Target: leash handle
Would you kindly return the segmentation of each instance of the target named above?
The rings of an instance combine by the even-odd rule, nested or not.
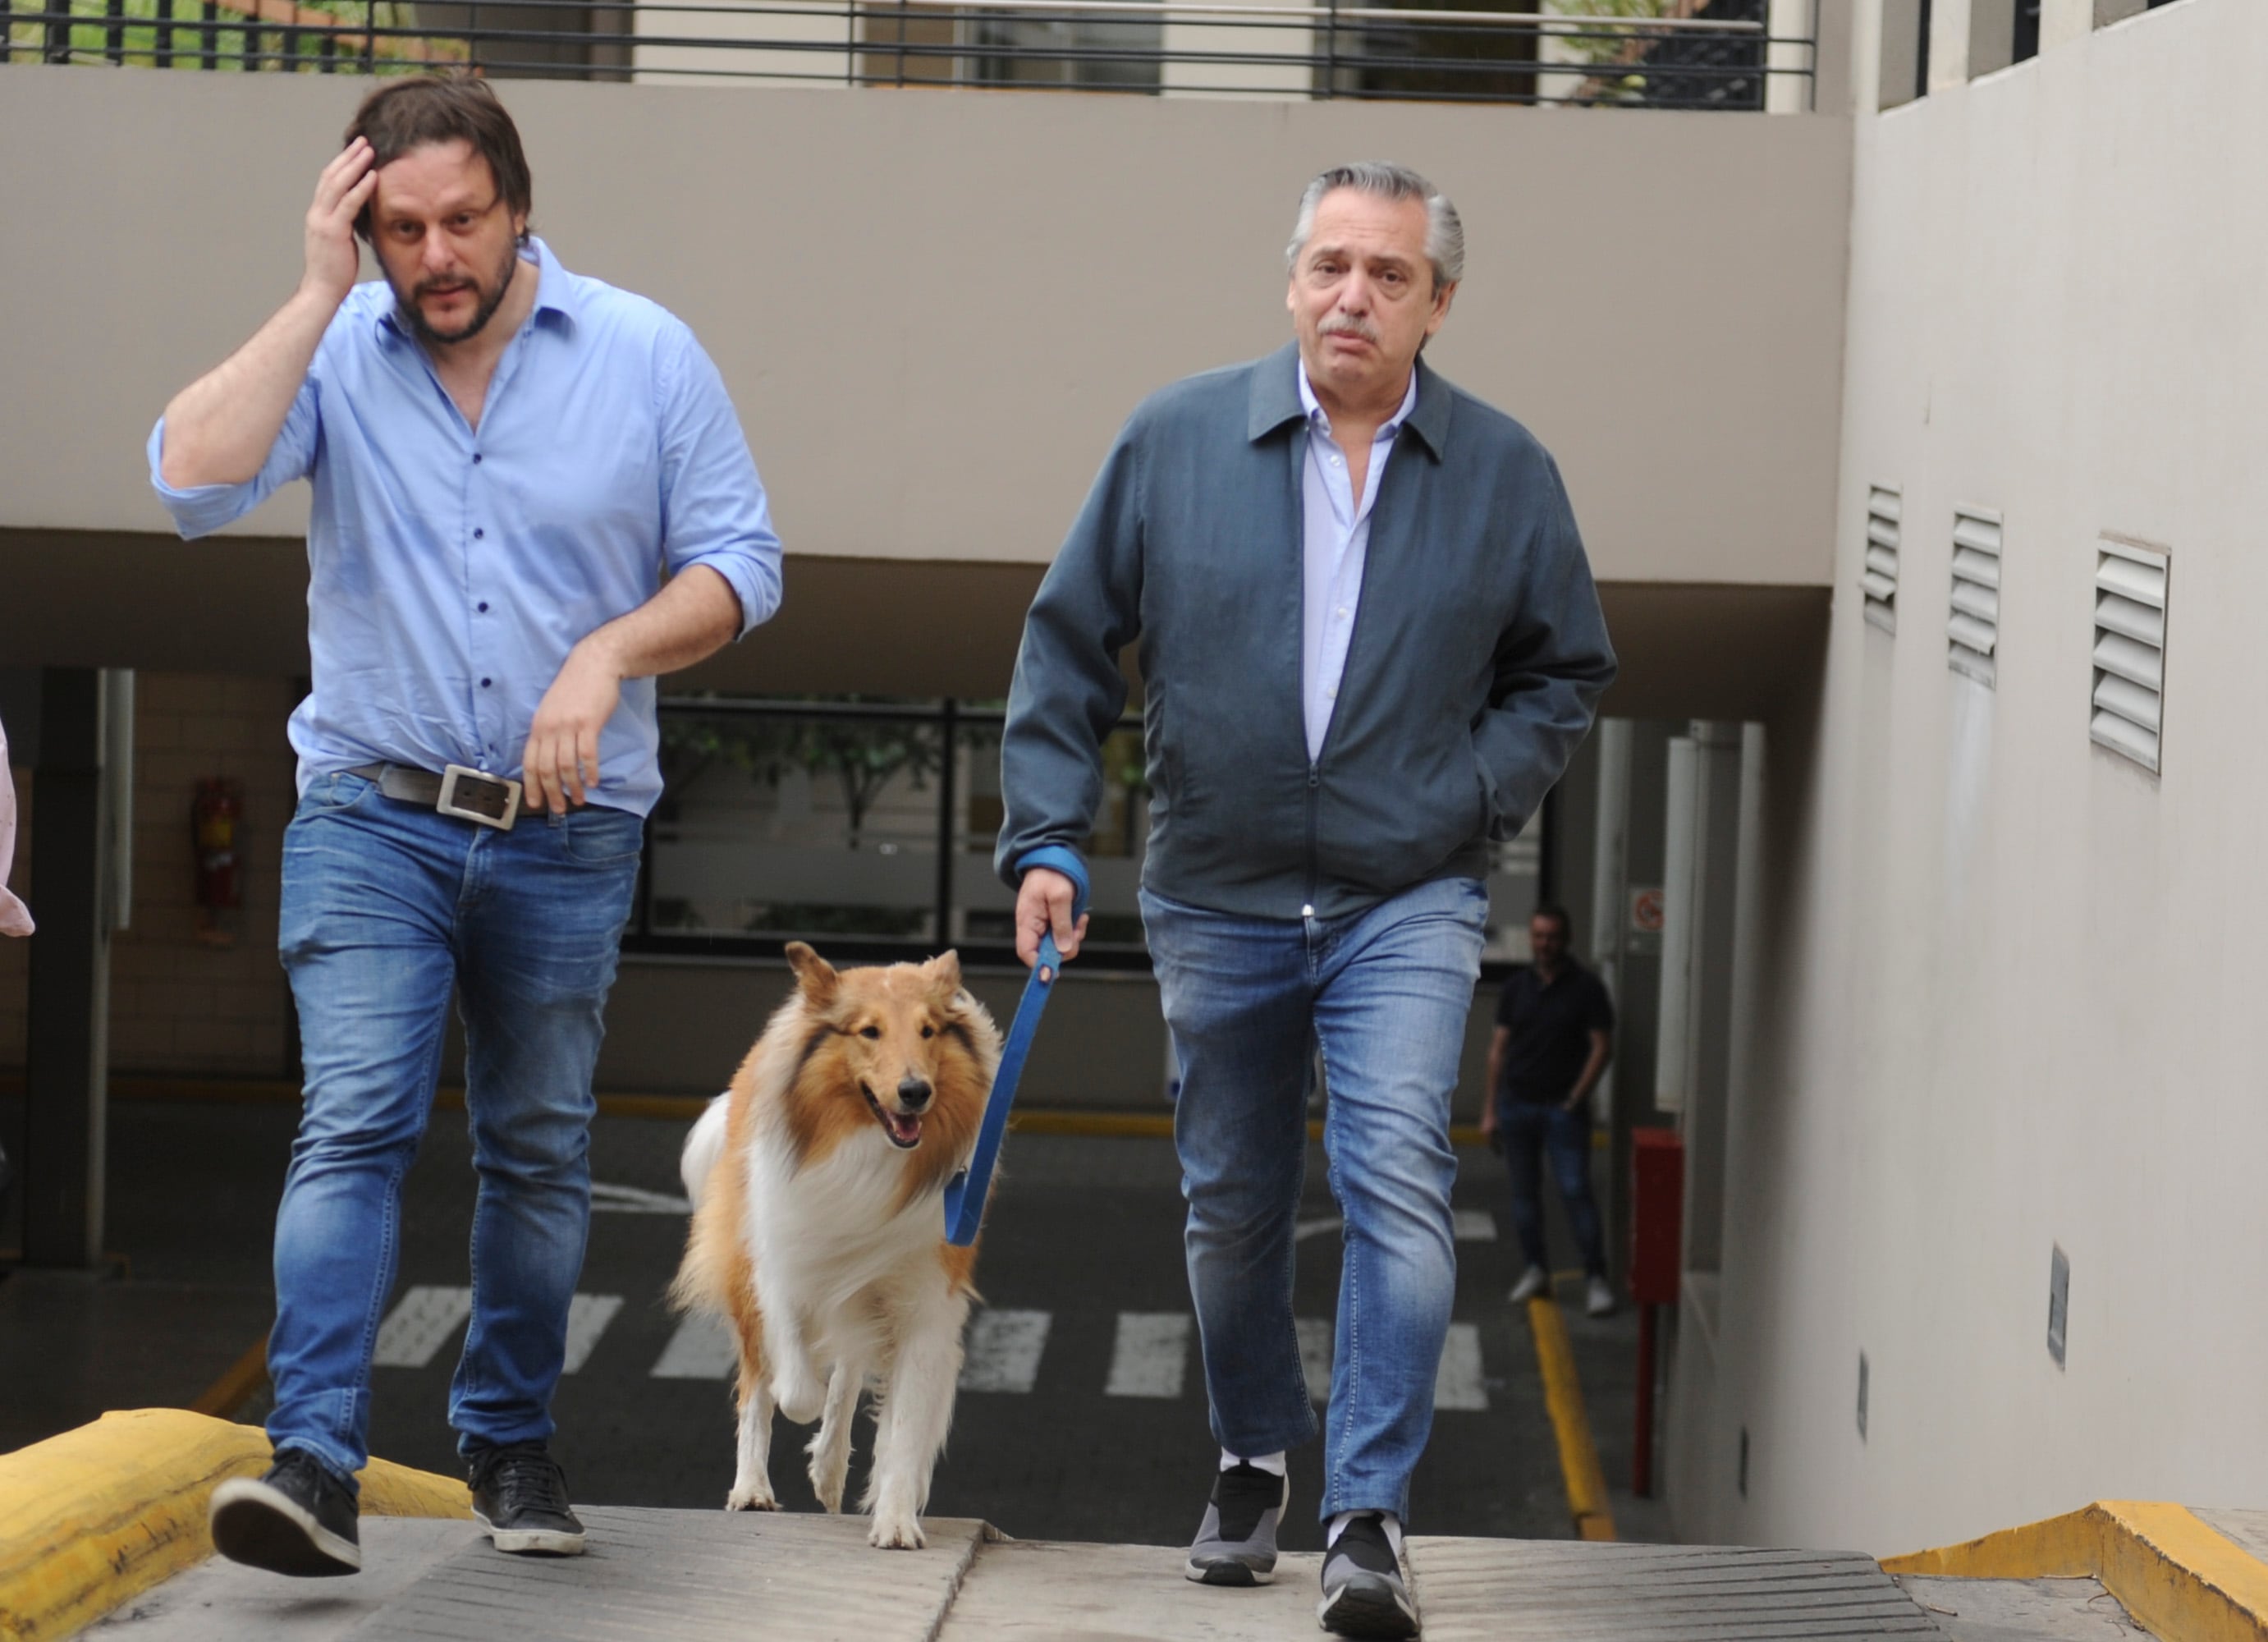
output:
[[[1062,958],[1050,930],[1042,932],[1037,956],[1007,1035],[969,1163],[946,1188],[943,1204],[947,1243],[963,1248],[974,1242],[980,1229],[991,1178],[1029,1048],[1049,996],[1062,970]],[[1082,896],[1073,908],[1074,921],[1086,911],[1086,900]]]

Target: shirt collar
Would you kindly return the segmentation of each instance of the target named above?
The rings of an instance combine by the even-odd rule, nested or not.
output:
[[[1248,409],[1248,438],[1257,443],[1290,423],[1305,421],[1301,394],[1306,386],[1296,341],[1253,365]],[[1406,394],[1404,408],[1398,419],[1439,461],[1446,450],[1454,389],[1432,370],[1421,353],[1415,364],[1411,391],[1415,403]]]
[[[571,328],[579,319],[583,306],[582,282],[562,266],[545,241],[531,233],[519,254],[523,260],[534,262],[539,270],[539,284],[529,322],[549,317],[563,322]],[[408,334],[398,322],[398,303],[383,275],[376,283],[382,289],[373,324],[381,342],[408,340]]]
[[[1320,404],[1302,364],[1296,372],[1298,394],[1305,417],[1309,426],[1329,436],[1330,429],[1328,415]],[[1380,426],[1373,437],[1373,442],[1389,442],[1398,436],[1402,425],[1410,416],[1418,400],[1418,372],[1414,367],[1403,401],[1394,416]]]

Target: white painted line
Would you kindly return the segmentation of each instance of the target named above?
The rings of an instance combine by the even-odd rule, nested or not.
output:
[[[471,1289],[419,1285],[407,1291],[381,1325],[373,1352],[374,1366],[424,1367],[468,1317],[471,1307]]]
[[[563,1373],[574,1374],[585,1365],[600,1336],[623,1306],[623,1298],[618,1295],[593,1295],[578,1293],[573,1296],[567,1322]]]
[[[737,1350],[728,1322],[709,1313],[689,1314],[680,1325],[651,1372],[651,1378],[717,1381],[730,1378],[737,1370]]]
[[[1454,1236],[1456,1241],[1495,1242],[1498,1236],[1498,1225],[1492,1213],[1485,1210],[1457,1210],[1453,1211]]]
[[[1032,1310],[986,1310],[978,1314],[969,1327],[959,1388],[963,1391],[1029,1393],[1034,1387],[1051,1322],[1049,1312]]]
[[[1182,1393],[1194,1318],[1187,1314],[1120,1314],[1117,1318],[1113,1359],[1105,1388],[1106,1395],[1178,1399]]]
[[[1330,1319],[1300,1318],[1295,1321],[1303,1376],[1312,1402],[1320,1404],[1329,1403],[1334,1351],[1334,1323]]]
[[[1437,1410],[1485,1411],[1489,1406],[1484,1375],[1478,1327],[1470,1323],[1453,1323],[1449,1329],[1437,1374],[1435,1405]]]
[[[640,1188],[593,1182],[590,1187],[593,1212],[621,1212],[687,1216],[693,1212],[691,1201],[679,1195],[656,1192]]]

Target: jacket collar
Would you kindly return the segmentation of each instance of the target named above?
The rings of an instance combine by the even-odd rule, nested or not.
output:
[[[1248,438],[1257,443],[1289,423],[1304,423],[1305,415],[1299,387],[1300,357],[1296,340],[1252,366],[1248,425]],[[1403,426],[1417,436],[1437,462],[1444,453],[1450,416],[1450,392],[1447,383],[1431,369],[1421,355],[1416,363],[1417,402]]]

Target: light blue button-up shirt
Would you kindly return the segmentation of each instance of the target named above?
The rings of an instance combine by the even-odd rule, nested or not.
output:
[[[174,490],[161,479],[162,417],[148,441],[151,481],[185,538],[206,534],[243,516],[284,482],[312,479],[309,614],[313,688],[289,721],[301,787],[334,770],[383,761],[438,771],[453,762],[516,777],[534,714],[572,646],[592,630],[646,602],[669,574],[703,563],[723,577],[739,599],[742,635],[776,612],[781,598],[781,553],[758,474],[720,375],[686,326],[653,302],[564,270],[540,239],[528,249],[541,273],[534,309],[500,357],[475,431],[449,399],[423,348],[401,327],[385,280],[357,285],[333,320],[261,471],[247,482]],[[625,681],[619,706],[600,733],[598,802],[645,814],[660,794],[654,679]]]
[[[1296,375],[1307,426],[1303,475],[1303,574],[1302,696],[1307,747],[1311,762],[1319,758],[1341,684],[1361,593],[1373,508],[1395,438],[1416,404],[1418,377],[1414,369],[1403,401],[1393,417],[1380,426],[1374,436],[1359,504],[1353,498],[1347,461],[1303,368]]]

